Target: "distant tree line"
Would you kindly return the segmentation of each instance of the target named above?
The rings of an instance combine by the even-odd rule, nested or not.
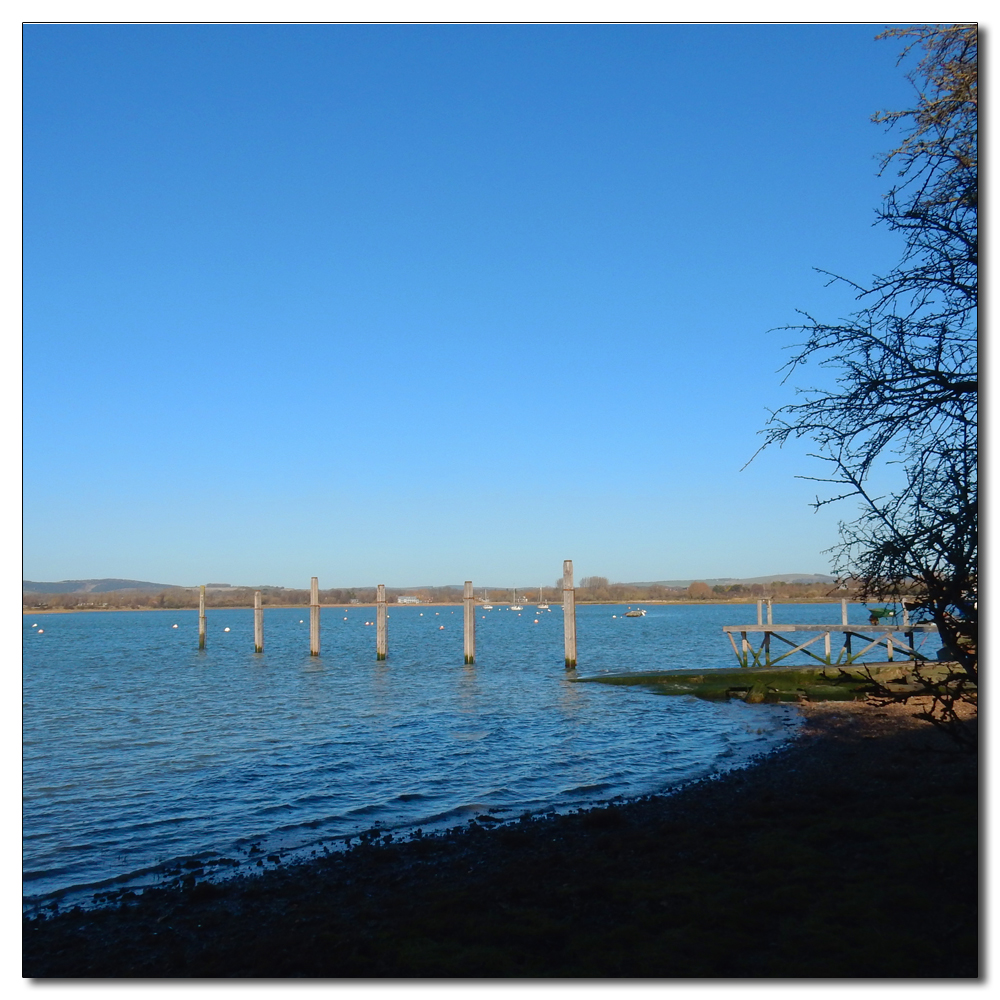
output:
[[[660,584],[611,583],[606,577],[590,576],[582,579],[576,589],[576,603],[709,602],[731,601],[737,603],[769,598],[789,602],[822,602],[846,598],[859,601],[861,590],[850,581],[842,587],[829,583],[792,583],[776,581],[768,583],[711,585],[698,580],[685,587],[670,587]],[[168,609],[198,608],[199,593],[197,588],[169,588],[159,592],[121,591],[55,594],[24,592],[23,608],[39,610]],[[255,589],[261,591],[263,605],[272,607],[309,605],[309,590],[263,586],[206,590],[206,606],[212,608],[249,607],[253,605]],[[415,588],[386,588],[388,602],[395,603],[402,597],[416,598],[420,603],[461,604],[463,591],[456,586]],[[326,605],[373,604],[377,595],[374,587],[320,589],[320,603]],[[503,588],[476,588],[477,601],[482,602],[485,593],[496,603],[507,603],[513,591]],[[559,578],[553,587],[543,589],[545,602],[556,604],[562,601],[562,582]],[[533,604],[539,601],[539,589],[535,588],[516,588],[520,601]],[[899,597],[915,594],[915,588],[902,585],[898,590]]]
[[[695,581],[686,587],[669,587],[659,584],[612,583],[605,577],[591,576],[582,578],[576,590],[576,603],[634,603],[649,602],[730,601],[741,602],[766,598],[797,602],[840,600],[845,597],[853,599],[855,589],[849,581],[845,591],[830,583],[792,583],[777,581],[768,583],[717,585],[711,586],[703,581]],[[556,581],[557,593],[561,593],[562,579]]]
[[[89,593],[80,592],[52,593],[23,592],[22,599],[23,608],[44,610],[161,609],[197,608],[199,604],[199,588],[168,588],[158,592],[130,590]],[[310,592],[306,589],[293,589],[270,586],[255,587],[235,587],[206,590],[206,607],[215,608],[247,607],[253,605],[255,591],[261,591],[263,606],[300,606],[309,604]],[[376,597],[376,587],[332,588],[319,591],[320,603],[325,605],[374,604]],[[387,588],[386,593],[390,603],[403,594],[415,596],[423,603],[461,603],[462,591],[454,586],[403,590]]]

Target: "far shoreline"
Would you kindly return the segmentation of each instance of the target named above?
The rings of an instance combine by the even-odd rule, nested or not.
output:
[[[730,600],[714,599],[679,601],[656,601],[576,602],[577,607],[598,607],[643,606],[756,605],[758,598],[748,600]],[[128,607],[116,607],[98,608],[81,608],[22,609],[22,615],[98,613],[126,611],[159,612],[198,611],[197,607],[172,608]],[[814,598],[791,600],[770,598],[771,605],[826,604],[839,604],[841,599],[822,599]],[[390,608],[462,608],[461,601],[449,603],[437,602],[422,602],[418,604],[386,604]],[[375,608],[375,601],[356,604],[320,604],[321,609]],[[207,606],[205,611],[254,610],[250,603],[237,605]],[[307,609],[312,605],[305,604],[264,604],[262,610],[293,609]],[[510,602],[496,602],[493,607],[508,607]],[[562,608],[562,602],[553,602],[549,608]],[[848,598],[848,603],[855,604],[867,603],[859,600]],[[483,604],[477,604],[476,608],[482,608]],[[532,609],[536,606],[526,605]]]

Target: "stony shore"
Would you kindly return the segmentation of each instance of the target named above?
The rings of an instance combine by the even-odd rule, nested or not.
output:
[[[804,705],[803,733],[793,745],[738,771],[635,802],[498,826],[484,816],[458,831],[401,842],[366,841],[348,852],[223,883],[153,889],[116,906],[24,921],[23,975],[32,978],[700,978],[975,978],[978,974],[978,759],[914,716],[917,707],[834,702]]]

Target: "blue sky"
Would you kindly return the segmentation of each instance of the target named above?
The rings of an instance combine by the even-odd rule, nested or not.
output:
[[[476,582],[497,586],[551,584],[571,557],[579,574],[643,580],[827,571],[837,522],[853,509],[810,509],[816,486],[794,476],[819,472],[803,445],[761,455],[744,471],[768,412],[792,396],[779,374],[798,308],[832,319],[853,308],[847,288],[827,287],[816,266],[861,280],[892,265],[899,243],[871,223],[890,178],[878,178],[878,156],[895,143],[869,116],[911,100],[896,42],[874,42],[880,25],[31,26],[24,34],[24,576],[36,580],[115,576],[189,585],[205,581],[302,586],[315,574],[323,586]]]

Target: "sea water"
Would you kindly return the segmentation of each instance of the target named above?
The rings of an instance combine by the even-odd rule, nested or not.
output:
[[[644,795],[719,771],[788,740],[798,717],[791,706],[704,702],[688,697],[657,697],[642,688],[573,683],[563,664],[563,618],[559,605],[546,612],[527,603],[521,612],[477,609],[477,656],[474,665],[463,665],[462,608],[389,606],[389,659],[376,662],[373,607],[323,608],[321,656],[310,657],[307,608],[265,609],[265,652],[253,653],[252,610],[209,609],[207,649],[198,651],[196,611],[94,612],[24,617],[24,894],[29,903],[84,896],[100,887],[150,884],[183,870],[235,871],[314,853],[374,827],[398,834],[454,826],[480,815],[501,821],[529,812],[572,809],[610,798]],[[649,606],[645,618],[624,618],[625,606],[583,605],[578,608],[579,677],[610,672],[727,666],[736,663],[720,626],[756,620],[755,605]],[[775,605],[775,621],[839,622],[839,605]],[[851,616],[862,624],[866,613],[858,606]]]

